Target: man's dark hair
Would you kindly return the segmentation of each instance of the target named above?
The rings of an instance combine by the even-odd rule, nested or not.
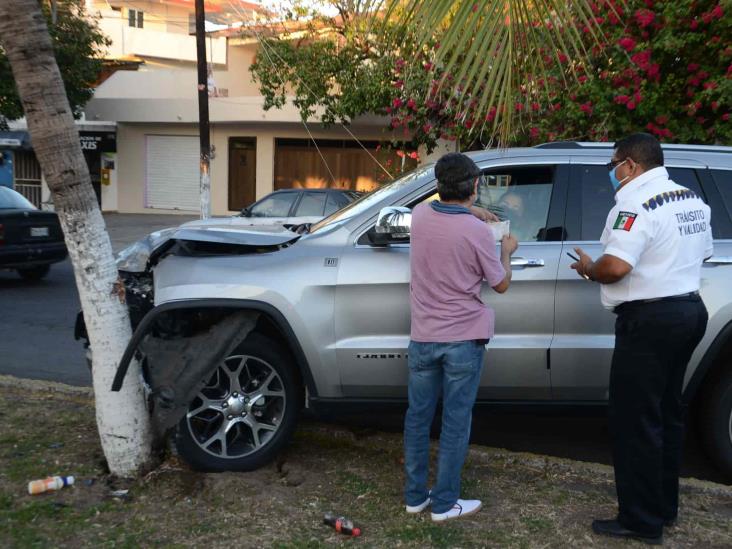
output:
[[[662,149],[658,140],[653,136],[647,133],[637,133],[629,136],[616,142],[614,146],[617,152],[617,156],[619,160],[630,158],[640,165],[645,171],[664,165],[664,158]]]
[[[459,153],[448,153],[440,158],[435,166],[435,174],[438,180],[437,189],[441,200],[446,201],[466,201],[473,193],[476,178],[480,176],[480,171],[476,164],[466,155]]]

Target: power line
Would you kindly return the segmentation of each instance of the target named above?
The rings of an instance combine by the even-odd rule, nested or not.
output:
[[[363,144],[343,122],[339,120],[339,123],[343,128],[358,144],[368,155],[384,172],[389,178],[394,177]],[[285,88],[285,82],[267,51],[267,46],[261,35],[254,28],[250,29],[255,35],[272,66],[278,74],[283,87]],[[307,82],[303,79],[295,72],[295,76],[311,95],[315,95]],[[276,50],[272,48],[273,52],[284,65],[286,61],[280,56]],[[303,120],[305,127],[312,140],[312,135]],[[231,0],[227,0],[229,5],[236,10],[236,8],[231,2]],[[313,139],[314,144],[317,147]]]

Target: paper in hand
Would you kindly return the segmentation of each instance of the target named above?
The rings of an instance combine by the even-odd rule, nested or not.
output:
[[[508,236],[510,232],[510,223],[509,219],[504,221],[494,222],[489,222],[488,224],[492,231],[497,242],[500,242],[504,236]]]

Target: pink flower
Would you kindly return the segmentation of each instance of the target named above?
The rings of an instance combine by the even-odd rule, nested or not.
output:
[[[588,77],[584,75],[580,75],[578,78],[578,81],[580,84],[584,84],[588,79]]]
[[[558,59],[560,63],[566,63],[568,60],[567,56],[563,53],[560,52],[558,55]]]
[[[412,159],[417,160],[419,159],[419,154],[415,151],[411,152],[410,152],[408,156]]]
[[[688,72],[693,72],[697,71],[700,67],[700,65],[696,63],[689,63],[687,67]]]
[[[690,26],[691,30],[696,30],[698,27],[698,21],[695,19],[691,21]]]
[[[411,98],[407,101],[406,106],[410,109],[416,110],[416,102],[414,101],[415,100]]]
[[[636,107],[636,103],[632,100],[631,100],[627,102],[626,106],[628,110],[634,110]]]
[[[648,77],[653,79],[659,76],[660,76],[660,68],[659,64],[652,64],[648,69],[647,73]]]
[[[703,88],[707,90],[714,89],[716,89],[718,85],[717,84],[716,82],[712,81],[708,81],[703,84]]]
[[[492,106],[489,110],[489,111],[485,118],[486,121],[490,122],[494,120],[497,112],[496,107]]]
[[[721,118],[723,121],[728,121],[730,117],[729,113],[726,113],[722,115]]]
[[[591,116],[593,111],[592,104],[590,101],[587,102],[580,105],[580,110],[586,114],[586,115]]]
[[[518,102],[515,105],[515,109],[518,113],[519,112],[523,111],[524,107],[524,106],[522,103]]]
[[[394,83],[394,87],[399,89],[403,87],[404,83],[404,81],[403,80],[399,80]]]
[[[635,47],[636,46],[636,42],[633,38],[629,37],[622,37],[618,42],[619,45],[628,52],[632,51]]]
[[[430,132],[432,128],[431,124],[427,123],[426,123],[422,126],[422,130],[424,133],[428,133]]]
[[[531,104],[531,107],[532,111],[536,112],[540,110],[540,104],[535,102]]]
[[[660,115],[655,118],[656,122],[661,125],[665,125],[668,121],[668,116],[664,115]]]
[[[724,13],[722,6],[718,4],[711,10],[710,14],[715,18],[720,19],[723,17]]]
[[[433,64],[429,62],[425,62],[423,65],[424,69],[428,71],[429,71],[433,68]]]
[[[399,149],[396,153],[400,158],[404,158],[405,156],[405,155],[404,151],[400,150]]]
[[[618,95],[614,97],[614,102],[617,104],[624,104],[624,105],[628,103],[630,99],[630,97],[626,95]]]
[[[649,63],[651,56],[651,50],[645,50],[635,54],[631,56],[631,60],[642,69],[646,69]]]
[[[711,104],[712,109],[715,111],[717,110],[719,106],[719,102],[717,101],[712,101]]]
[[[655,13],[647,9],[642,9],[635,12],[635,18],[640,27],[644,28],[652,24],[655,18]]]
[[[535,139],[539,137],[540,133],[540,132],[539,128],[534,126],[530,128],[529,134],[532,139]]]

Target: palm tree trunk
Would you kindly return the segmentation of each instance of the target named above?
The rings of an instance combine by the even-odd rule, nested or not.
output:
[[[110,390],[114,373],[131,335],[131,329],[124,297],[124,288],[119,281],[110,241],[90,180],[88,169],[80,147],[79,137],[54,54],[46,23],[37,0],[1,0],[0,5],[0,42],[9,60],[25,113],[35,151],[53,197],[73,266],[79,295],[93,352],[93,379],[97,422],[103,448],[111,473],[121,476],[135,476],[151,466],[153,436],[141,382],[138,376],[130,376],[119,393]]]

